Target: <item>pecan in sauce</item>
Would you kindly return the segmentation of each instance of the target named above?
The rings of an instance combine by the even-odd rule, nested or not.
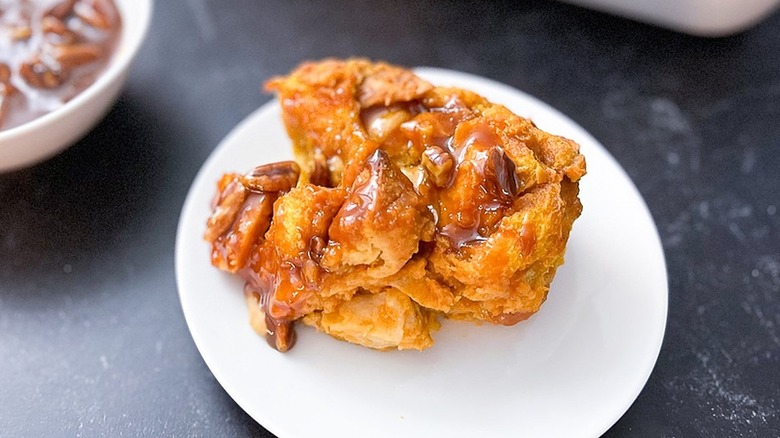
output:
[[[92,84],[105,69],[118,42],[121,29],[120,15],[112,0],[0,0],[0,130],[16,127],[59,108]]]

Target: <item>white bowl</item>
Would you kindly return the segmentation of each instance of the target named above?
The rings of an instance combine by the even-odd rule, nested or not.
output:
[[[12,170],[36,163],[61,151],[85,135],[105,114],[116,99],[125,81],[130,65],[142,43],[151,19],[152,0],[114,0],[122,18],[121,36],[116,50],[106,69],[95,82],[58,109],[19,126],[6,130],[0,131],[0,172]]]

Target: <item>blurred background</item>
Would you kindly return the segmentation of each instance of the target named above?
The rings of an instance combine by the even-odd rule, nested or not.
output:
[[[656,221],[665,250],[669,276],[669,315],[664,346],[649,382],[632,407],[605,437],[646,437],[780,436],[780,184],[780,14],[774,14],[747,30],[722,38],[696,37],[556,1],[363,1],[157,0],[151,29],[120,99],[103,122],[73,148],[32,168],[0,175],[0,431],[7,436],[270,436],[232,401],[209,372],[193,344],[180,310],[173,271],[174,238],[180,208],[196,171],[219,142],[237,123],[272,97],[261,92],[261,82],[310,58],[362,56],[409,66],[433,66],[464,71],[498,80],[540,98],[582,125],[616,157],[642,193]]]

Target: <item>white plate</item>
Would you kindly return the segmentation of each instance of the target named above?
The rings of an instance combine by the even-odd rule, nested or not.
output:
[[[519,91],[484,78],[439,69],[423,68],[416,70],[433,83],[469,88],[534,120],[542,128],[578,141],[587,160],[588,172],[580,184],[584,215],[576,222],[569,242],[566,263],[559,271],[547,301],[537,315],[511,328],[446,321],[434,336],[436,343],[429,351],[379,352],[335,340],[299,325],[297,346],[284,355],[272,349],[249,326],[240,280],[210,267],[208,246],[202,238],[217,180],[223,172],[248,170],[259,164],[292,158],[277,102],[268,103],[241,123],[222,142],[200,170],[186,199],[179,223],[176,246],[176,276],[184,314],[201,355],[221,385],[248,414],[279,438],[414,437],[594,437],[603,433],[622,416],[643,388],[659,353],[665,327],[668,291],[664,258],[660,241],[647,207],[629,178],[603,147],[578,125],[551,107]]]

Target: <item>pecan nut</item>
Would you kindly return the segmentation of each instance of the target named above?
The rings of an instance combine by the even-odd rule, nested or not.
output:
[[[7,84],[11,83],[10,82],[11,74],[11,70],[7,63],[0,63],[0,83]]]
[[[249,261],[252,251],[256,244],[261,243],[270,225],[273,213],[273,204],[276,198],[275,194],[254,192],[245,187],[239,175],[229,174],[224,176],[219,185],[220,193],[216,200],[213,212],[207,223],[207,229],[204,238],[212,244],[212,264],[221,269],[231,272],[236,272],[246,266]]]
[[[25,25],[21,26],[15,27],[11,29],[10,36],[13,41],[25,41],[29,39],[32,35],[32,31],[31,27]]]
[[[59,46],[54,49],[54,58],[62,67],[70,68],[86,64],[94,61],[101,57],[102,52],[100,46],[95,44],[75,44],[73,45],[67,45]]]
[[[19,74],[30,86],[41,89],[52,89],[58,87],[67,80],[69,73],[65,70],[50,68],[39,60],[33,60],[33,61],[22,63],[19,68]]]
[[[455,161],[451,154],[447,151],[437,146],[430,146],[422,153],[422,165],[428,172],[435,185],[441,188],[448,187],[451,183],[455,168]]]
[[[7,106],[8,106],[7,97],[7,96],[4,91],[3,93],[4,87],[4,85],[0,84],[0,127],[2,127],[3,118],[4,118]]]
[[[207,230],[204,238],[208,241],[212,243],[216,241],[218,237],[228,232],[235,220],[248,194],[246,188],[238,181],[235,180],[230,183],[218,194],[213,211],[207,222]]]
[[[315,185],[326,187],[332,187],[331,177],[326,158],[322,151],[318,149],[314,153],[313,159],[314,163],[314,167],[311,174],[309,182]]]
[[[78,0],[64,0],[54,6],[46,12],[45,16],[51,16],[57,18],[62,19],[71,14]]]
[[[487,180],[495,186],[498,198],[502,201],[511,203],[518,195],[520,188],[520,182],[517,177],[515,164],[510,157],[505,154],[504,150],[499,147],[494,147],[489,150],[487,158],[484,164],[484,174]]]
[[[111,25],[111,21],[112,21],[106,12],[106,8],[102,5],[100,1],[93,0],[85,2],[86,1],[79,2],[74,6],[73,10],[76,16],[84,23],[96,29],[108,29]]]
[[[53,16],[45,16],[41,22],[41,29],[50,41],[55,45],[69,45],[75,43],[79,36],[73,31],[69,29],[61,19]]]
[[[266,193],[271,192],[285,192],[291,190],[297,183],[300,172],[299,166],[294,161],[285,161],[258,166],[243,177],[243,181],[247,188],[253,191]]]
[[[317,262],[321,261],[325,248],[327,245],[326,241],[321,236],[315,235],[310,239],[309,246],[308,254],[311,259]]]

